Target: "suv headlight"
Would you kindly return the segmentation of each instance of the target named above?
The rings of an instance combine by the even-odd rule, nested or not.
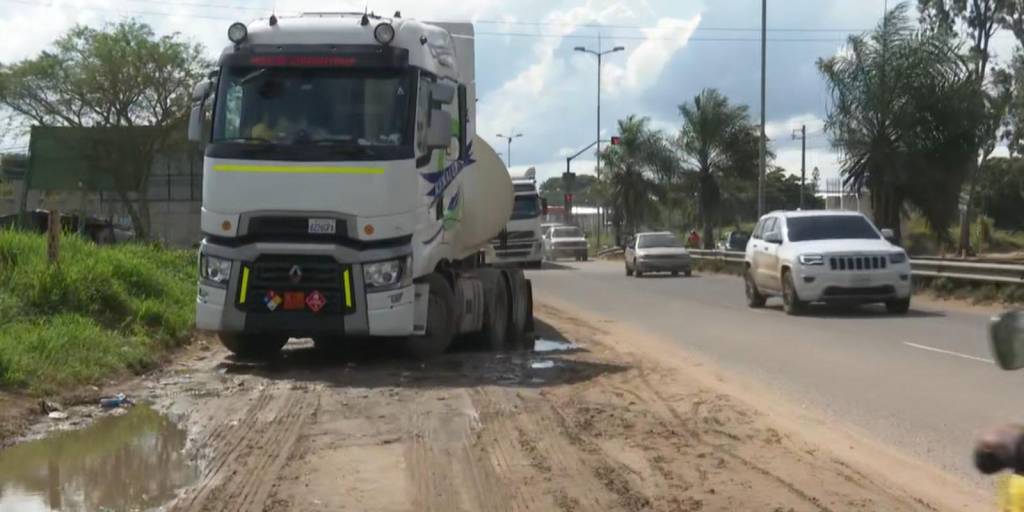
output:
[[[231,275],[232,265],[232,260],[200,254],[199,267],[200,279],[207,281],[215,285],[226,287]]]
[[[409,257],[363,264],[363,272],[364,282],[369,291],[394,288],[400,287],[408,282],[409,268]]]
[[[901,251],[899,252],[894,252],[889,255],[889,259],[891,264],[898,264],[905,263],[908,259],[906,252]]]
[[[824,256],[819,254],[805,254],[798,257],[799,261],[802,265],[824,265]]]

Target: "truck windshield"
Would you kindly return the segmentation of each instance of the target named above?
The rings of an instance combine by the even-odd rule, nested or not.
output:
[[[541,213],[539,197],[535,195],[523,195],[516,196],[514,200],[513,211],[511,216],[511,220],[519,220],[537,217]]]
[[[880,239],[880,236],[865,218],[855,215],[824,215],[822,216],[790,217],[786,220],[789,240],[794,242],[816,240],[839,239]]]
[[[213,143],[234,142],[288,147],[317,145],[324,146],[379,148],[412,147],[412,121],[416,89],[413,72],[403,70],[346,70],[311,68],[285,68],[229,67],[222,70],[213,129]]]

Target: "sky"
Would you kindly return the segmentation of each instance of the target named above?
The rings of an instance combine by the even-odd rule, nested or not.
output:
[[[562,174],[566,157],[594,142],[597,131],[597,62],[594,56],[572,50],[577,46],[607,49],[623,45],[624,51],[604,56],[601,74],[601,134],[604,139],[616,133],[616,121],[632,114],[649,118],[652,126],[674,136],[681,125],[678,106],[693,99],[703,88],[717,88],[735,103],[748,105],[752,121],[760,120],[760,0],[365,0],[358,2],[339,0],[0,0],[4,15],[0,20],[0,62],[9,63],[34,56],[75,23],[97,26],[130,16],[151,24],[159,34],[175,32],[205,45],[212,59],[226,44],[226,30],[232,21],[249,21],[270,14],[309,11],[362,11],[364,7],[387,16],[399,9],[406,19],[475,21],[477,35],[478,133],[507,159],[508,145],[498,134],[523,134],[511,143],[511,172],[516,175],[534,166],[540,179]],[[885,0],[768,0],[766,131],[778,164],[792,173],[800,173],[801,142],[793,139],[793,131],[807,125],[806,173],[818,166],[824,179],[838,176],[838,155],[831,149],[822,125],[828,109],[828,90],[815,62],[840,52],[848,35],[870,30],[881,18]],[[587,152],[571,162],[574,173],[594,172],[594,152]],[[1014,46],[1012,35],[998,36],[993,49],[997,59],[1008,57]],[[0,140],[0,150],[24,143],[10,137]]]

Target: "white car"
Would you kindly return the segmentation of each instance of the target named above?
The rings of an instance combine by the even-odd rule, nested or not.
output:
[[[746,248],[745,263],[745,289],[749,307],[762,307],[769,296],[782,296],[787,314],[799,314],[809,302],[861,304],[866,303],[884,303],[889,313],[902,314],[909,310],[912,286],[910,261],[905,251],[892,243],[862,214],[855,212],[821,211],[786,211],[767,214],[760,219]]]
[[[588,244],[584,234],[578,227],[570,226],[551,226],[545,233],[543,237],[544,257],[550,261],[554,261],[561,257],[573,257],[577,261],[588,261]]]
[[[674,277],[681,272],[688,277],[692,275],[692,264],[690,255],[679,238],[671,232],[647,232],[638,234],[627,241],[624,253],[625,272],[627,276],[642,277],[644,273],[663,272],[670,272]]]

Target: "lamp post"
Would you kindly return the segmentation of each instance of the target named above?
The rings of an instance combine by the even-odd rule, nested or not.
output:
[[[524,135],[521,133],[517,133],[509,132],[513,134],[507,136],[502,134],[497,134],[496,136],[507,140],[506,166],[511,170],[511,144],[513,139],[518,138]]]
[[[609,50],[601,51],[600,38],[598,40],[598,48],[596,51],[580,46],[575,47],[574,51],[586,53],[597,56],[597,112],[596,125],[597,157],[596,170],[597,178],[600,179],[601,175],[600,147],[601,131],[601,80],[602,60],[603,56],[613,53],[626,50],[623,46],[617,46]],[[597,244],[600,248],[600,243],[601,233],[604,226],[602,216],[599,208],[598,216],[599,224],[597,231]]]

